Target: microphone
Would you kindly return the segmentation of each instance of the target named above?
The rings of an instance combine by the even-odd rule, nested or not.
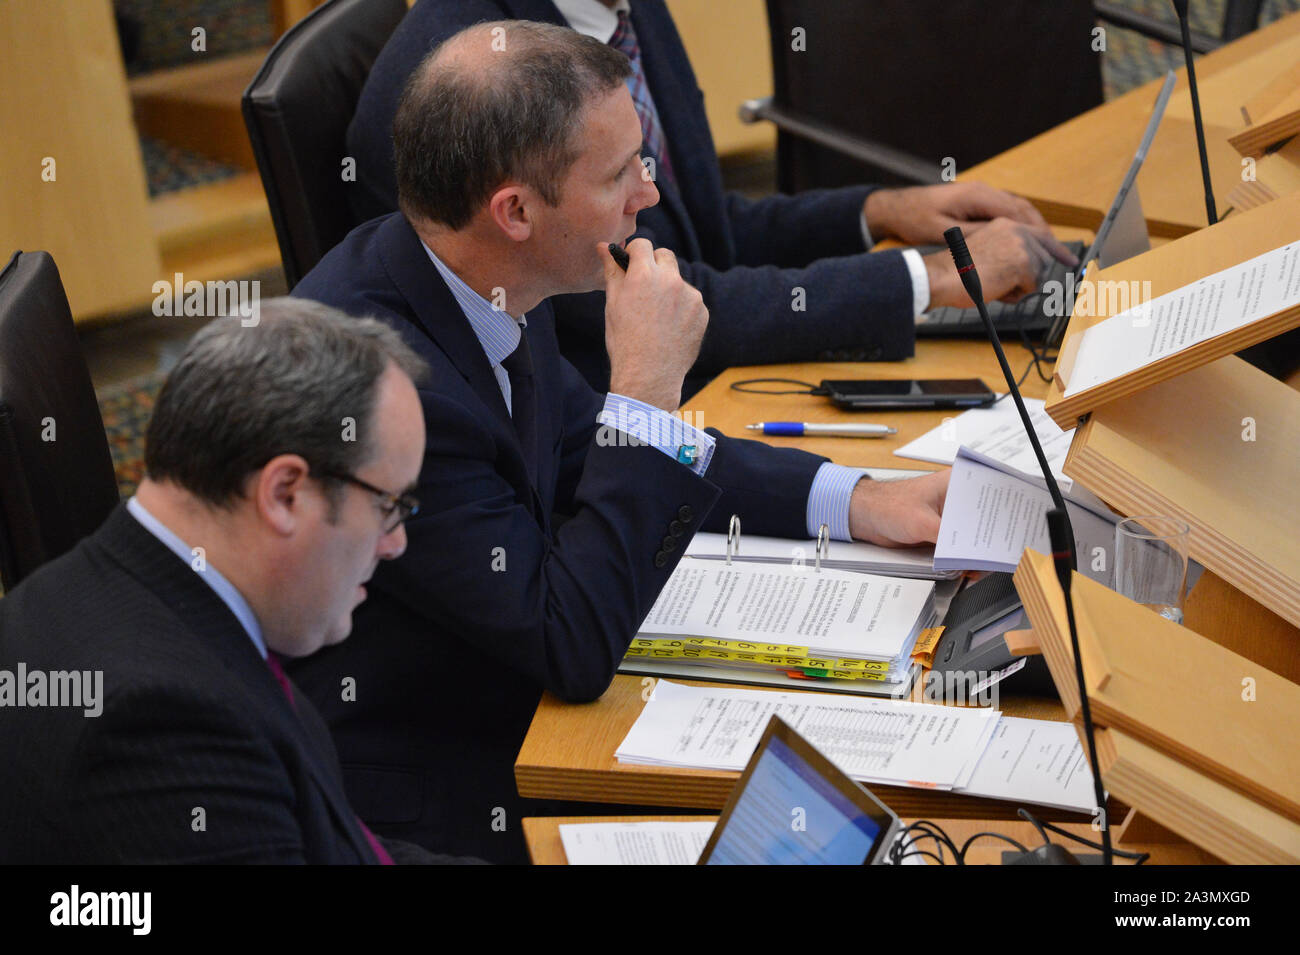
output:
[[[1208,224],[1213,225],[1217,223],[1216,205],[1213,197],[1206,144],[1193,61],[1193,53],[1191,44],[1188,0],[1171,0],[1180,24],[1183,50],[1189,86],[1203,182]]]
[[[1105,814],[1105,794],[1102,784],[1071,596],[1072,575],[1077,566],[1073,532],[1063,496],[1049,466],[984,301],[981,282],[960,227],[955,226],[945,231],[944,236],[963,285],[979,312],[1043,475],[1054,506],[1046,515],[1054,562],[1065,600],[1078,688],[1097,807]],[[1102,830],[1103,862],[1107,865],[1114,864],[1108,819],[1104,819]]]
[[[986,333],[993,347],[1013,399],[1045,480],[1055,508],[1061,512],[1067,526],[1071,568],[1076,567],[1073,544],[1073,537],[1063,496],[1047,462],[1034,428],[988,312],[983,296],[980,280],[960,227],[955,226],[945,231],[944,236],[964,287],[974,303],[985,326]]]

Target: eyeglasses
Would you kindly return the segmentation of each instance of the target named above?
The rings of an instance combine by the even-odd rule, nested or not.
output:
[[[401,524],[419,512],[420,505],[417,498],[409,494],[395,494],[385,491],[349,474],[328,470],[318,472],[323,476],[354,485],[376,496],[380,501],[380,508],[386,519],[384,534],[390,534]]]

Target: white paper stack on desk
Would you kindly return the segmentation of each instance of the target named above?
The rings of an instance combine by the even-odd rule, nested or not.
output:
[[[628,659],[665,659],[700,668],[700,679],[708,679],[708,667],[748,668],[782,672],[793,670],[839,680],[902,684],[912,677],[911,651],[919,634],[933,619],[935,584],[931,581],[873,575],[802,566],[689,559],[682,559],[628,649]]]
[[[848,775],[858,781],[939,789],[1087,812],[1094,803],[1091,773],[1072,723],[1003,717],[999,710],[850,697],[834,694],[687,686],[660,679],[640,716],[615,752],[620,763],[740,771],[746,765],[772,715],[778,715]]]

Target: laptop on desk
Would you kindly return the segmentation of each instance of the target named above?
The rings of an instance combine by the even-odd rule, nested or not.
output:
[[[866,789],[848,777],[779,717],[772,716],[762,738],[723,810],[700,857],[700,865],[773,864],[851,865],[888,864],[889,850],[900,828],[898,817]]]
[[[1085,251],[1081,242],[1065,243],[1080,261],[1075,269],[1053,261],[1039,292],[1028,295],[1016,303],[988,302],[986,307],[1000,337],[1017,337],[1022,333],[1050,348],[1056,348],[1063,337],[1072,310],[1073,294],[1083,276],[1087,263],[1095,259],[1104,268],[1150,249],[1150,243],[1135,181],[1158,128],[1175,84],[1175,75],[1171,70],[1166,76],[1136,154],[1112,202],[1091,246]],[[924,313],[916,328],[916,337],[984,337],[986,332],[978,310],[973,308],[940,307]],[[920,250],[924,253],[940,249],[934,247]]]

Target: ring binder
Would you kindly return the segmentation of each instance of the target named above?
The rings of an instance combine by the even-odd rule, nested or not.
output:
[[[821,562],[824,556],[828,556],[829,534],[829,528],[826,523],[822,523],[819,528],[816,547],[815,560],[815,572],[821,573]]]
[[[733,514],[730,519],[729,527],[727,537],[726,565],[730,567],[733,553],[739,554],[739,548],[741,532],[741,523],[738,515]]]

